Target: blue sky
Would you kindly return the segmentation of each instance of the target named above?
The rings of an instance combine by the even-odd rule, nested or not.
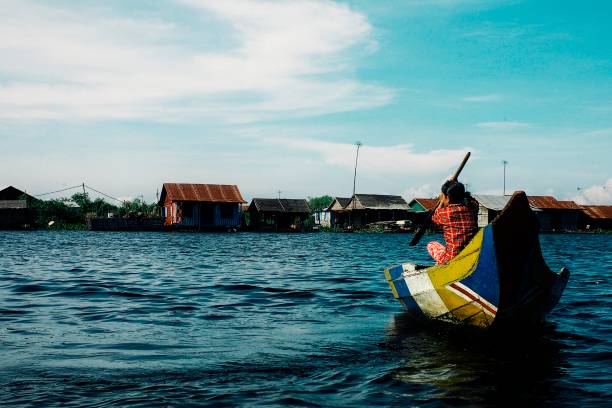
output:
[[[474,153],[461,178],[474,193],[500,194],[503,186],[503,160],[507,160],[507,189],[590,203],[612,204],[612,24],[612,3],[605,1],[580,2],[443,0],[421,1],[238,1],[166,0],[148,4],[138,1],[7,1],[0,16],[0,140],[4,153],[0,166],[0,186],[13,185],[39,194],[83,182],[115,196],[153,198],[163,182],[238,184],[245,197],[295,197],[351,194],[355,141],[361,141],[357,192],[402,195],[406,198],[435,195],[441,182],[450,175],[468,149]]]

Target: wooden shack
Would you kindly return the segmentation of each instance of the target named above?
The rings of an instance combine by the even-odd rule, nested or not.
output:
[[[438,198],[413,198],[408,204],[411,212],[419,213],[420,212],[428,212],[432,210],[436,207],[438,202]]]
[[[579,222],[580,228],[586,230],[612,230],[612,205],[582,205],[582,213]]]
[[[559,232],[566,231],[574,231],[578,229],[578,220],[581,213],[581,207],[572,201],[560,201],[551,196],[528,196],[529,204],[539,220],[542,231],[555,231]],[[506,205],[511,196],[481,195],[473,195],[479,205],[478,220],[478,226],[483,227],[492,221]]]
[[[355,194],[344,209],[348,212],[350,226],[354,228],[364,226],[371,223],[385,221],[397,221],[409,219],[409,207],[407,202],[400,196],[394,195],[360,194]]]
[[[495,195],[473,195],[473,197],[479,204],[477,220],[477,224],[479,228],[488,225],[501,211],[505,207],[511,196]]]
[[[351,197],[334,197],[331,203],[325,210],[329,215],[329,227],[334,228],[346,228],[349,224],[349,220],[348,211],[346,207],[351,200]]]
[[[8,186],[0,191],[0,229],[24,229],[31,228],[34,223],[35,214],[30,205],[40,200],[12,186]]]
[[[582,208],[573,201],[560,201],[551,196],[528,196],[529,203],[532,208],[536,208],[540,210],[537,214],[543,231],[557,232],[574,231],[578,230],[578,220],[582,212]]]
[[[251,230],[258,231],[303,231],[305,228],[304,222],[310,217],[310,209],[308,203],[305,199],[265,198],[254,198],[251,202],[248,209],[249,217],[249,226]]]
[[[162,209],[162,217],[165,227],[171,229],[204,230],[213,230],[239,228],[241,223],[240,212],[240,207],[245,201],[236,185],[202,184],[178,183],[164,183],[158,204]]]

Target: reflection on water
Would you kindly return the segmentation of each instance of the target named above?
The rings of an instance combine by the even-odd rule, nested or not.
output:
[[[439,326],[425,326],[413,320],[406,314],[396,314],[387,327],[385,346],[401,356],[402,364],[388,373],[388,378],[395,382],[395,387],[401,390],[403,386],[420,385],[429,388],[428,397],[443,400],[448,403],[487,404],[541,404],[557,399],[564,394],[572,397],[577,390],[559,386],[560,382],[566,374],[568,363],[564,361],[560,343],[555,340],[555,326],[549,324],[539,333],[498,332],[493,334],[467,329],[458,331]]]
[[[605,275],[612,265],[611,236],[543,236],[543,254],[554,270],[566,265],[573,271],[565,295],[540,333],[484,333],[425,326],[410,319],[392,297],[381,268],[405,260],[427,261],[425,249],[408,247],[409,235],[361,234],[193,234],[60,232],[0,232],[0,401],[25,406],[166,406],[170,405],[325,406],[493,406],[497,405],[570,406],[605,405],[612,396],[612,283]]]

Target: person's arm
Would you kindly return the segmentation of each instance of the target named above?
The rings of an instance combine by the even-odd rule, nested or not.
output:
[[[443,221],[441,216],[442,210],[448,206],[448,197],[446,196],[442,193],[440,193],[439,198],[440,205],[437,207],[432,215],[431,221],[439,225],[443,225]]]

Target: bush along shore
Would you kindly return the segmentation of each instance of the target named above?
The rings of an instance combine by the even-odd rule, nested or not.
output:
[[[92,201],[87,193],[75,193],[72,197],[48,200],[35,200],[26,197],[31,221],[30,228],[37,229],[64,230],[88,230],[87,220],[93,218],[117,217],[122,218],[159,218],[159,207],[154,203],[147,203],[139,198],[124,201],[119,205],[112,205],[100,197]]]

